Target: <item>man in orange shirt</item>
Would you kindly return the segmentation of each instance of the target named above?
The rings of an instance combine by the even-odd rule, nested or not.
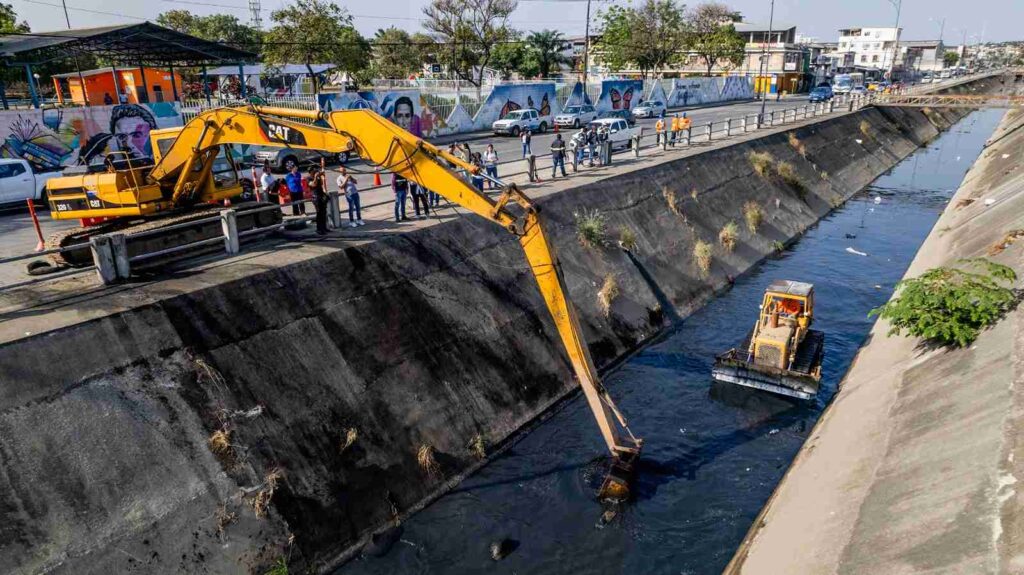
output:
[[[663,133],[665,128],[665,124],[663,119],[659,118],[655,124],[656,136],[656,145],[661,145],[662,143]]]
[[[679,127],[680,131],[688,131],[691,126],[691,120],[687,117],[685,111],[682,117],[679,121]],[[687,139],[687,145],[690,145],[689,136]]]

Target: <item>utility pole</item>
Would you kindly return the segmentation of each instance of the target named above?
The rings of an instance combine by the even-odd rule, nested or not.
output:
[[[899,40],[900,32],[899,25],[902,1],[903,0],[889,0],[892,5],[896,7],[895,36],[895,41],[892,60],[888,68],[888,77],[891,82],[893,79],[893,72],[899,52]],[[887,56],[887,52],[884,51],[883,58]]]
[[[589,49],[590,35],[589,37],[590,20],[591,0],[587,0],[585,36],[583,72],[583,87],[584,95],[583,100],[586,101],[586,92],[588,76],[589,58]]]
[[[762,57],[762,67],[764,70],[764,75],[767,76],[769,54],[768,43],[771,39],[773,31],[774,0],[771,0],[768,36],[764,45]],[[766,87],[762,91],[762,101],[760,114],[758,123],[759,127],[763,122],[765,112],[768,88],[770,85],[770,81],[766,84],[761,84]]]

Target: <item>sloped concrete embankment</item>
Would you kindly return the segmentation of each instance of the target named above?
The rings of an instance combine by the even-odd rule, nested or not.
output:
[[[731,574],[1024,573],[1024,496],[1020,487],[1024,472],[1024,395],[1024,308],[1018,307],[963,350],[930,349],[915,338],[887,338],[888,322],[878,321],[830,405],[725,572]],[[1023,272],[1024,241],[1007,242],[1014,232],[1024,234],[1024,112],[1009,112],[909,267],[906,277],[914,277],[933,267],[955,265],[959,258],[985,257]]]
[[[467,218],[362,245],[50,333],[31,335],[0,348],[0,573],[255,573],[286,557],[295,568],[324,568],[365,533],[413,507],[478,461],[478,447],[493,448],[574,388],[573,378],[515,238],[487,222]],[[959,112],[872,109],[797,129],[792,138],[778,134],[617,176],[545,198],[540,205],[597,364],[605,366],[662,330],[672,318],[686,315],[773,250],[773,243],[789,241],[963,114]],[[585,248],[577,240],[573,214],[597,209],[605,216],[612,245],[626,229],[637,237],[633,258],[616,247]],[[791,165],[796,179],[756,175],[749,153],[762,152]],[[712,244],[713,264],[706,278],[693,261],[698,239]],[[736,249],[727,252],[717,241],[719,231],[731,220],[739,225]],[[606,316],[596,293],[610,277],[620,288]],[[756,203],[764,217],[754,233],[746,228],[743,205]]]

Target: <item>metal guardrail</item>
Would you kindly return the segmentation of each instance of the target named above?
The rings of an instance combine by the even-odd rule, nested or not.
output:
[[[91,249],[95,265],[0,287],[2,291],[72,274],[95,270],[103,283],[108,284],[127,279],[132,275],[132,264],[222,243],[228,255],[239,253],[242,240],[278,231],[289,224],[314,220],[314,215],[292,217],[279,224],[239,232],[236,225],[237,210],[225,208],[218,215],[136,233],[134,238],[221,221],[222,235],[147,253],[128,257],[126,236],[116,233],[94,236],[89,243],[43,252],[34,252],[0,259],[0,264],[16,262],[62,251]],[[617,152],[608,148],[594,151],[600,153],[599,161],[603,166],[611,163],[616,154],[631,152],[636,159],[645,150],[685,147],[699,143],[737,136],[761,129],[784,125],[829,114],[852,112],[872,103],[868,96],[836,97],[829,101],[770,111],[764,115],[752,114],[692,126],[670,138],[668,133],[646,133],[642,127],[624,150]],[[552,166],[540,167],[540,160],[551,158],[551,152],[499,163],[504,173],[502,180],[487,179],[495,183],[495,189],[484,193],[499,193],[504,181],[524,177],[531,182],[541,182],[540,172]],[[339,229],[343,226],[339,191],[329,193],[328,217],[332,228]],[[581,169],[581,154],[569,150],[565,167],[575,173]],[[303,200],[245,210],[249,213],[282,209],[311,201]],[[362,210],[395,204],[393,199],[362,205]],[[390,188],[388,184],[365,187],[360,193]]]

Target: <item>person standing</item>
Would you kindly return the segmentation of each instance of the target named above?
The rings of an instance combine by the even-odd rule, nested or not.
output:
[[[337,181],[339,192],[344,193],[347,202],[348,208],[349,227],[355,227],[365,225],[361,217],[361,203],[356,180],[352,175],[348,174],[347,169],[341,165],[339,174]]]
[[[270,169],[269,162],[265,162],[262,168],[262,172],[260,178],[260,190],[266,201],[272,201],[271,196],[274,192],[275,184],[275,180]]]
[[[593,168],[594,164],[595,153],[598,142],[598,137],[596,129],[592,126],[588,132],[586,141],[589,158],[588,161],[588,166]]]
[[[678,113],[672,115],[670,126],[671,126],[670,143],[674,148],[678,136],[678,132],[680,128],[679,115]]]
[[[394,213],[396,222],[407,221],[406,212],[406,199],[409,187],[409,183],[407,179],[396,173],[393,173],[391,186],[395,195],[395,200]]]
[[[665,123],[663,119],[659,118],[655,124],[656,136],[656,145],[661,146],[664,133]]]
[[[583,126],[577,134],[572,138],[575,145],[575,159],[576,165],[582,164],[588,136],[587,127]]]
[[[492,144],[488,144],[486,149],[482,156],[486,175],[495,180],[498,178],[497,168],[498,160],[498,156]],[[495,185],[494,180],[489,180],[489,189],[494,189]]]
[[[328,195],[327,195],[325,175],[318,166],[313,165],[309,171],[308,184],[313,197],[316,214],[315,218],[316,226],[316,233],[321,236],[328,234],[327,221]]]
[[[289,192],[290,200],[292,204],[292,215],[295,216],[306,214],[303,194],[302,177],[297,166],[293,166],[289,173],[285,176],[285,182]]]
[[[480,174],[484,169],[483,161],[480,153],[472,153],[470,156],[470,163],[474,165],[476,169],[471,177],[472,183],[479,191],[483,191],[484,178]]]
[[[557,170],[560,166],[563,177],[567,176],[565,168],[565,144],[560,134],[556,134],[555,138],[550,147],[550,150],[553,164],[552,169],[552,178],[556,177]]]
[[[429,215],[429,210],[427,196],[427,190],[423,187],[415,183],[410,182],[410,190],[417,219],[426,219]],[[422,214],[420,208],[422,204]]]
[[[521,137],[523,157],[524,158],[528,157],[528,155],[532,155],[531,142],[532,137],[532,133],[529,129],[522,131]]]

